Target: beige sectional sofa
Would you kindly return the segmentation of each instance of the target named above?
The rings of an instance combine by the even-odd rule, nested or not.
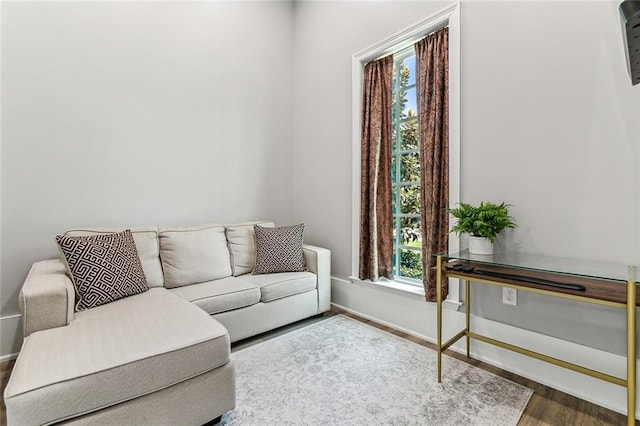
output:
[[[253,222],[239,225],[211,225],[157,229],[153,227],[131,229],[149,288],[146,292],[83,311],[74,312],[75,292],[63,262],[58,259],[36,262],[30,270],[20,295],[25,340],[4,393],[8,425],[65,424],[151,424],[200,425],[217,418],[235,407],[235,374],[229,343],[329,310],[330,298],[330,252],[325,249],[304,245],[304,258],[308,271],[251,275],[256,253],[252,225],[273,226],[272,222]],[[76,229],[65,232],[70,236],[115,232],[122,229]]]

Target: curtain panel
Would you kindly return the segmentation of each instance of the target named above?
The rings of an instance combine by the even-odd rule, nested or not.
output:
[[[364,76],[361,140],[361,201],[359,278],[375,281],[380,277],[392,278],[393,270],[392,256],[393,252],[392,180],[391,171],[392,140],[391,124],[393,58],[391,55],[364,65]]]
[[[416,75],[418,120],[420,147],[419,156],[421,175],[421,218],[423,277],[426,300],[430,302],[436,301],[436,272],[433,268],[436,262],[432,254],[448,251],[449,165],[449,114],[448,83],[449,79],[448,48],[448,27],[424,37],[414,45],[416,56]],[[443,299],[448,294],[447,279],[443,279]]]

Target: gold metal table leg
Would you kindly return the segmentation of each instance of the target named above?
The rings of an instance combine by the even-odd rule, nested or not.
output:
[[[437,355],[438,383],[441,383],[442,379],[442,257],[437,255],[436,276],[437,310]]]
[[[636,295],[635,268],[630,268],[629,274],[630,276],[627,285],[627,403],[628,425],[635,425],[636,385]]]
[[[468,334],[470,331],[470,280],[465,280],[465,305],[466,323],[466,327],[465,329],[467,333],[466,338],[466,355],[468,359],[470,356],[470,337]]]

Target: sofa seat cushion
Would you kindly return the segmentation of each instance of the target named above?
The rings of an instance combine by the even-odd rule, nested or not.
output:
[[[256,304],[260,301],[261,296],[260,287],[234,277],[227,277],[227,278],[171,289],[170,291],[177,295],[198,306],[211,315]]]
[[[162,288],[153,288],[146,292],[77,313],[73,322],[67,326],[36,332],[25,339],[5,392],[8,421],[19,418],[22,424],[46,424],[88,413],[156,391],[220,367],[229,361],[230,344],[227,329],[200,309]]]
[[[267,302],[316,289],[317,283],[317,276],[310,272],[281,272],[283,273],[261,274],[259,275],[247,274],[237,277],[240,279],[259,287],[261,294],[260,302]]]

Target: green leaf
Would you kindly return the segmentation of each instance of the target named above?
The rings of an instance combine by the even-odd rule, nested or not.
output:
[[[462,202],[458,203],[458,207],[449,209],[449,213],[459,221],[452,228],[450,232],[458,234],[465,233],[476,236],[488,238],[491,242],[494,242],[498,234],[503,230],[507,228],[514,228],[517,226],[514,219],[509,214],[509,209],[510,205],[503,202],[499,204],[483,201],[478,207]]]

